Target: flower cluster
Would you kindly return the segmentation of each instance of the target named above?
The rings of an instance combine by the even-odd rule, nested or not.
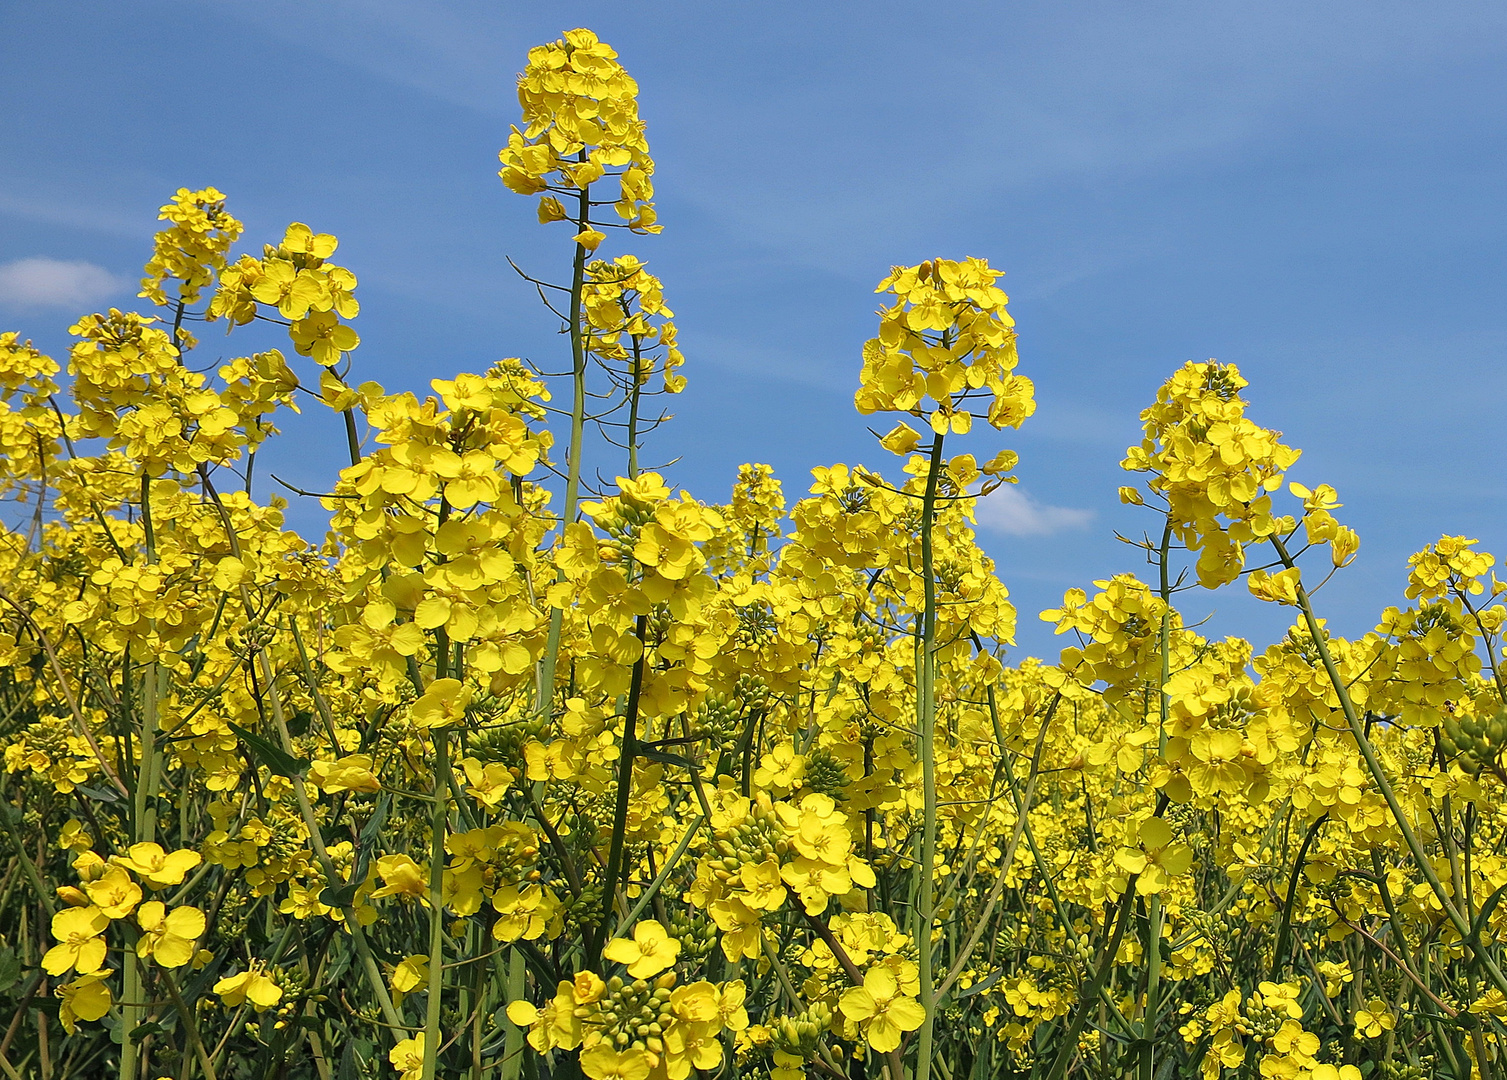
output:
[[[854,399],[858,412],[901,411],[924,417],[936,433],[967,433],[975,416],[969,404],[976,401],[985,411],[981,417],[996,428],[1017,427],[1034,412],[1033,384],[1026,377],[1013,374],[1018,361],[1014,321],[1005,308],[1009,299],[994,283],[1004,272],[991,268],[985,259],[972,258],[962,261],[934,259],[913,267],[896,267],[875,290],[895,295],[895,304],[881,310],[879,336],[864,345],[861,386]]]
[[[652,200],[654,167],[637,107],[638,86],[617,60],[617,53],[588,29],[574,29],[557,41],[530,49],[527,68],[518,80],[518,95],[525,127],[515,127],[500,154],[502,179],[510,189],[523,195],[545,192],[578,193],[583,201],[590,186],[609,174],[618,180],[617,214],[635,233],[659,232]],[[554,194],[542,196],[538,210],[541,222],[567,219],[566,211]],[[580,221],[582,228],[575,241],[590,251],[601,243],[602,234]]]

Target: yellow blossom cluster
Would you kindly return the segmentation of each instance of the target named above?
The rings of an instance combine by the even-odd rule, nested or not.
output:
[[[1280,487],[1285,471],[1295,463],[1300,453],[1279,443],[1280,433],[1259,427],[1245,416],[1245,402],[1238,394],[1247,384],[1234,365],[1189,362],[1162,386],[1155,404],[1141,413],[1145,435],[1141,445],[1129,448],[1122,467],[1132,471],[1153,473],[1147,488],[1167,501],[1174,533],[1191,549],[1202,552],[1196,566],[1200,583],[1213,587],[1233,581],[1243,568],[1243,547],[1271,536],[1281,524],[1272,512],[1270,493]],[[1125,502],[1140,502],[1142,497],[1134,487],[1120,489]]]
[[[518,80],[518,95],[525,127],[514,127],[501,153],[501,177],[510,189],[523,195],[551,191],[578,193],[584,207],[590,186],[609,174],[618,179],[617,214],[635,233],[659,232],[652,200],[654,167],[637,107],[638,86],[618,61],[616,52],[588,29],[574,29],[557,41],[530,49],[527,68]],[[544,194],[539,205],[540,222],[570,219],[555,195]],[[582,219],[576,242],[587,250],[594,250],[605,237]]]
[[[1008,298],[994,283],[1004,272],[991,268],[985,259],[972,258],[962,261],[936,259],[911,267],[896,267],[875,290],[894,294],[895,304],[881,310],[879,336],[865,344],[861,387],[854,399],[858,412],[901,411],[924,417],[937,434],[969,432],[974,415],[968,404],[978,400],[986,421],[996,428],[1017,427],[1035,411],[1032,381],[1013,373],[1018,361],[1014,321],[1006,309]]]

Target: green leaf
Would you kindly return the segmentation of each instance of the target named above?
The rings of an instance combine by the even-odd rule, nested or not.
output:
[[[661,763],[689,769],[694,768],[692,762],[685,757],[652,747],[643,743],[639,743],[636,748],[636,756]]]
[[[319,902],[331,908],[342,909],[353,903],[356,894],[363,881],[355,880],[338,887],[328,886],[320,893]]]
[[[227,722],[229,726],[242,741],[246,743],[254,758],[273,773],[293,780],[299,779],[309,764],[308,759],[296,759],[281,749],[254,733],[232,722]]]
[[[98,788],[81,785],[76,785],[75,790],[93,800],[109,803],[120,802],[120,796],[116,790],[102,787]]]
[[[977,994],[989,989],[1001,980],[1005,972],[1005,968],[1000,968],[984,980],[966,989],[957,992],[951,995],[956,1000]]]
[[[8,990],[19,982],[22,972],[22,966],[20,958],[12,947],[7,946],[0,950],[0,991]]]

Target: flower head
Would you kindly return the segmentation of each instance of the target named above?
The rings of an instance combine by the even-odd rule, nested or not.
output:
[[[660,973],[674,964],[681,947],[679,940],[671,937],[658,921],[644,920],[635,925],[632,939],[618,938],[608,943],[602,954],[606,959],[627,965],[629,975],[637,979],[649,978]]]

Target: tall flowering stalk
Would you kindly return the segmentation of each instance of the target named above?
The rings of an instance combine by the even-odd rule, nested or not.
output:
[[[517,81],[524,128],[514,127],[500,155],[502,181],[518,194],[539,195],[538,216],[541,223],[567,222],[575,229],[571,274],[565,314],[571,349],[572,400],[562,523],[576,521],[588,403],[587,385],[590,327],[586,320],[587,261],[607,237],[602,228],[614,223],[593,221],[593,184],[615,179],[617,197],[611,200],[619,225],[634,232],[650,234],[661,231],[652,201],[654,166],[637,109],[638,86],[617,61],[617,53],[588,29],[575,29],[554,42],[530,50],[528,66]],[[558,608],[552,612],[548,643],[540,677],[541,709],[547,713],[551,706],[563,614]]]
[[[1013,320],[1006,311],[1007,298],[994,282],[1003,273],[992,269],[984,259],[937,260],[895,270],[875,290],[894,294],[896,302],[880,311],[880,335],[867,343],[856,405],[860,412],[898,411],[924,419],[933,433],[926,456],[913,458],[907,470],[921,478],[920,553],[921,601],[915,629],[916,726],[923,793],[923,817],[915,882],[916,916],[911,929],[918,946],[920,1003],[925,1015],[919,1030],[916,1075],[924,1080],[930,1075],[937,1008],[934,966],[935,889],[933,880],[938,834],[938,806],[935,741],[937,722],[937,605],[933,535],[939,498],[968,498],[970,485],[983,476],[987,488],[1001,482],[1016,456],[1004,450],[980,470],[971,454],[944,463],[944,437],[950,432],[969,433],[975,413],[995,427],[1017,426],[1035,410],[1030,380],[1012,373],[1017,361]],[[881,441],[894,453],[907,454],[921,444],[920,434],[902,422]]]

